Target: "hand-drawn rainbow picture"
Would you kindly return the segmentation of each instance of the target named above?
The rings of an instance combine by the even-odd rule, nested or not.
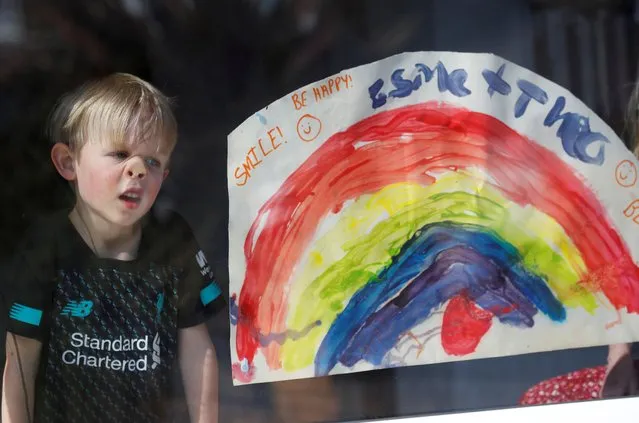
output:
[[[496,56],[453,53],[411,53],[349,71],[338,90],[337,77],[306,87],[306,107],[289,95],[260,112],[278,131],[253,118],[229,136],[232,348],[234,384],[269,381],[604,344],[638,339],[639,269],[635,262],[638,225],[633,221],[635,210],[636,161],[610,129],[565,90]],[[376,78],[392,75],[385,95]],[[299,123],[306,114],[320,121],[311,137],[313,122]],[[422,63],[439,64],[432,71]]]

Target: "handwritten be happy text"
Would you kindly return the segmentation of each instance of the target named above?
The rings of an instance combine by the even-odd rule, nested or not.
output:
[[[351,75],[347,74],[343,75],[338,75],[329,79],[319,83],[315,86],[311,87],[311,90],[315,103],[318,103],[334,94],[344,90],[352,88],[353,84]],[[291,97],[295,110],[300,110],[308,105],[309,97],[307,89],[292,94]]]

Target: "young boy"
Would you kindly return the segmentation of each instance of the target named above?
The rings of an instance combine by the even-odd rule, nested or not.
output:
[[[73,187],[77,199],[72,210],[48,216],[34,224],[19,248],[9,283],[14,286],[10,304],[2,398],[2,422],[162,422],[174,364],[179,363],[192,422],[217,422],[217,360],[204,321],[224,306],[221,292],[187,224],[176,215],[160,223],[149,212],[168,173],[169,160],[177,138],[177,126],[167,98],[153,86],[129,74],[116,74],[86,85],[65,97],[52,113],[50,135],[54,144],[50,153],[55,168]]]

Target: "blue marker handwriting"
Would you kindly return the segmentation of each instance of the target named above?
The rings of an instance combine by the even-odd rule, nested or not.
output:
[[[396,69],[391,76],[391,82],[393,89],[386,94],[382,90],[384,87],[384,80],[380,78],[369,87],[369,95],[374,109],[378,108],[386,104],[389,98],[401,98],[406,97],[419,89],[423,83],[427,83],[431,81],[436,73],[437,75],[437,84],[440,92],[448,91],[458,97],[464,97],[472,93],[465,85],[468,75],[466,71],[462,69],[456,69],[449,73],[445,66],[439,61],[436,66],[432,69],[421,63],[415,64],[418,73],[412,81],[404,78],[405,69]]]
[[[450,72],[440,60],[433,69],[418,62],[408,78],[406,69],[400,68],[394,70],[390,76],[390,84],[386,85],[386,81],[380,77],[368,87],[368,93],[372,108],[377,109],[387,104],[391,99],[408,97],[437,76],[437,85],[439,92],[448,92],[459,98],[473,94],[466,84],[469,75],[465,69],[455,69]],[[587,164],[602,165],[605,160],[605,145],[611,142],[603,134],[591,131],[589,118],[578,113],[564,111],[566,104],[566,97],[558,96],[546,116],[542,125],[549,127],[557,127],[556,135],[561,141],[563,148],[568,155]],[[492,100],[496,94],[509,97],[516,90],[517,99],[513,111],[513,116],[519,120],[533,104],[546,107],[550,105],[547,91],[532,81],[521,79],[514,81],[516,88],[503,76],[506,72],[506,64],[502,64],[497,70],[485,69],[481,73],[487,86],[486,92]],[[598,149],[588,148],[594,144],[598,144]]]

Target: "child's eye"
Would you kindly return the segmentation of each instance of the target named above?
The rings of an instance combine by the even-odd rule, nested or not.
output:
[[[148,166],[157,168],[161,167],[161,163],[157,160],[153,158],[148,158],[147,157],[146,162]]]
[[[128,153],[125,151],[117,151],[110,154],[117,159],[123,160],[129,157]]]

